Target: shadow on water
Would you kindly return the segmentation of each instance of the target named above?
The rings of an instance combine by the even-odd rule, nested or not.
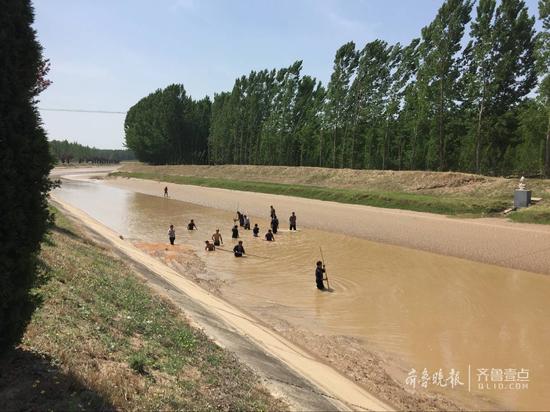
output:
[[[65,373],[56,365],[54,360],[49,356],[18,348],[5,353],[0,359],[0,410],[9,411],[36,410],[91,410],[112,411],[116,408],[98,393],[90,389],[74,375]]]

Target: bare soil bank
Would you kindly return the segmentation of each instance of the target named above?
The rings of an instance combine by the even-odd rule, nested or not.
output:
[[[233,180],[308,185],[321,187],[362,189],[371,190],[426,194],[467,195],[481,195],[488,197],[510,196],[518,182],[514,179],[510,179],[455,172],[392,171],[343,169],[337,169],[310,167],[266,166],[246,165],[223,165],[217,166],[183,165],[152,166],[134,162],[127,162],[118,171],[125,172],[156,173],[160,174],[199,177],[206,177]],[[550,197],[550,180],[534,179],[528,181],[528,186],[535,192],[538,197]]]

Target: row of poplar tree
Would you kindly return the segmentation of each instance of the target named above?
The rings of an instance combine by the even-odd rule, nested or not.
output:
[[[101,164],[108,163],[118,163],[122,161],[136,160],[132,151],[128,150],[108,149],[100,149],[79,144],[75,142],[69,142],[66,140],[61,141],[55,140],[51,140],[49,143],[50,152],[55,162],[60,163],[97,163]]]
[[[147,96],[129,110],[125,125],[127,145],[140,160],[152,163],[184,163],[298,165],[343,168],[447,170],[472,171],[489,174],[523,173],[550,175],[550,0],[539,0],[540,32],[535,31],[536,18],[530,15],[523,0],[480,0],[475,4],[470,0],[446,0],[431,23],[422,29],[421,36],[404,45],[375,40],[358,49],[352,41],[337,49],[332,76],[326,86],[316,79],[302,73],[302,61],[278,70],[254,71],[237,79],[232,90],[196,102],[187,95],[182,85],[173,85]]]

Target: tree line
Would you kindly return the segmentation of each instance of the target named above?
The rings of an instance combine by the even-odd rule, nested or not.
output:
[[[182,85],[173,85],[147,96],[130,109],[125,122],[127,146],[134,150],[139,160],[155,163],[261,164],[404,170],[454,170],[493,174],[521,173],[550,175],[550,0],[539,0],[538,14],[542,30],[535,32],[535,16],[530,16],[524,1],[520,0],[446,0],[439,9],[433,21],[422,29],[419,37],[406,44],[391,44],[378,38],[360,48],[353,42],[346,43],[336,51],[331,78],[327,85],[303,73],[301,60],[283,69],[254,71],[237,79],[231,91],[215,94],[212,102],[207,98],[197,102],[186,95]]]
[[[75,142],[52,140],[49,144],[50,151],[54,159],[58,163],[69,163],[73,162],[82,163],[98,163],[102,164],[109,163],[118,163],[121,161],[135,160],[135,155],[131,150],[123,149],[124,150],[99,149],[92,147],[82,145]]]

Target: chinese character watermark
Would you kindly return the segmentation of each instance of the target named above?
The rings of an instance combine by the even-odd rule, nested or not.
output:
[[[528,389],[530,379],[529,370],[524,368],[519,369],[513,368],[476,368],[475,372],[473,372],[470,364],[465,378],[461,378],[462,375],[458,369],[452,368],[446,372],[441,368],[431,371],[424,367],[420,372],[413,368],[409,371],[405,380],[405,385],[414,389],[421,388],[436,387],[453,389],[466,386],[464,382],[467,382],[467,388],[470,393],[473,388],[479,390],[519,390]]]

